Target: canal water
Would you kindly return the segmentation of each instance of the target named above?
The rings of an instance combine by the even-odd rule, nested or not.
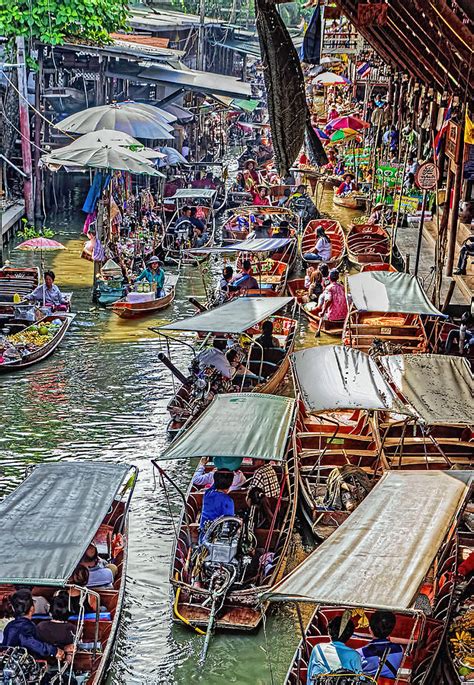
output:
[[[256,634],[217,635],[213,638],[205,667],[201,671],[197,665],[203,638],[171,622],[168,572],[174,535],[173,522],[179,515],[180,499],[173,490],[166,493],[156,481],[150,459],[158,457],[168,442],[166,428],[168,417],[166,406],[174,391],[171,375],[158,359],[158,353],[167,349],[149,328],[195,312],[188,302],[188,296],[204,297],[203,277],[197,268],[187,267],[183,270],[173,305],[159,316],[128,322],[91,303],[92,264],[80,258],[83,242],[81,231],[84,218],[79,209],[82,193],[74,191],[60,198],[61,207],[46,223],[55,230],[55,238],[66,246],[67,250],[48,254],[44,263],[56,272],[56,282],[63,292],[73,291],[73,310],[78,314],[61,347],[45,362],[22,372],[0,376],[1,429],[0,434],[0,499],[19,484],[28,465],[45,461],[85,459],[126,462],[138,466],[140,473],[131,512],[130,548],[125,605],[116,653],[111,668],[109,682],[122,684],[201,683],[216,685],[224,682],[259,685],[282,682],[298,640],[298,629],[291,608],[278,607],[269,612],[265,627]],[[192,464],[168,463],[164,467],[182,488],[186,489],[194,468]],[[18,265],[38,265],[39,257],[32,253],[16,252],[12,249],[9,255],[11,262]],[[184,370],[190,357],[185,346],[176,344],[171,351],[173,360]],[[327,196],[322,206],[336,218],[347,222],[347,209],[333,208]],[[298,345],[315,345],[315,339],[303,326]],[[294,557],[302,557],[301,545],[295,544]],[[211,262],[208,277],[219,268],[218,263]]]

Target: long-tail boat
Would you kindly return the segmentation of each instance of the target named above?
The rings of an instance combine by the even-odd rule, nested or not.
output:
[[[202,255],[198,257],[190,253],[191,241],[190,236],[193,230],[193,224],[189,221],[183,221],[176,225],[183,207],[192,206],[197,208],[197,217],[205,223],[209,239],[204,247],[210,247],[215,244],[216,220],[214,208],[214,202],[217,191],[212,189],[193,189],[183,188],[176,191],[175,195],[167,199],[167,203],[171,201],[175,203],[175,209],[166,228],[162,246],[165,253],[165,260],[171,260],[175,262],[194,264],[207,259],[209,255]]]
[[[338,267],[341,263],[346,251],[346,242],[344,232],[339,221],[328,219],[316,219],[308,222],[303,232],[300,247],[300,251],[301,257],[304,263],[309,264],[312,262],[304,259],[305,254],[314,252],[317,240],[317,228],[322,227],[331,241],[331,258],[326,262],[330,268]]]
[[[81,608],[88,597],[97,599],[97,611],[88,615],[82,607],[78,615],[73,615],[68,619],[76,628],[74,639],[75,652],[71,662],[62,664],[62,678],[64,683],[76,675],[86,685],[97,685],[104,682],[109,671],[108,667],[114,648],[125,591],[128,542],[128,511],[138,472],[136,468],[122,463],[64,461],[56,463],[44,463],[37,465],[20,486],[0,502],[0,542],[2,550],[9,550],[9,554],[2,554],[0,561],[0,600],[5,600],[14,593],[18,585],[31,587],[33,596],[40,595],[50,601],[57,590],[68,591],[72,587],[80,591]],[[103,563],[111,563],[117,568],[112,587],[103,589],[72,586],[69,580],[90,544],[94,544]],[[25,682],[39,685],[47,664],[43,661],[35,662],[32,656],[25,660],[23,648],[11,647],[0,653],[0,665],[7,669],[21,660]],[[36,624],[51,617],[35,614],[31,620]]]
[[[113,303],[111,307],[112,311],[121,318],[130,319],[137,318],[149,315],[166,308],[174,301],[178,276],[173,274],[167,274],[165,281],[165,295],[156,299],[153,292],[149,292],[150,300],[143,301],[132,299],[134,292],[127,295],[121,299]]]
[[[248,391],[259,393],[274,393],[283,382],[289,367],[289,357],[294,347],[297,322],[294,318],[277,315],[278,311],[292,302],[292,298],[259,298],[248,297],[236,299],[219,307],[201,313],[189,318],[171,323],[153,330],[164,336],[171,331],[184,331],[197,333],[202,344],[193,351],[195,356],[190,367],[190,375],[186,376],[178,370],[170,360],[161,353],[159,357],[181,381],[181,385],[167,406],[171,419],[167,429],[171,432],[176,432],[194,420],[210,402],[215,394],[225,392]],[[220,370],[199,360],[210,348],[202,345],[203,339],[207,345],[214,340],[226,342],[238,352],[242,359],[240,366],[232,378],[224,378]],[[262,348],[255,339],[260,335],[262,322],[269,319],[273,322],[273,334],[279,343],[278,347]]]
[[[306,308],[306,304],[303,300],[304,296],[308,292],[304,286],[304,279],[288,279],[287,286],[288,293],[295,298],[301,315],[305,317],[308,321],[311,329],[324,333],[328,335],[340,338],[343,331],[345,319],[331,321],[327,319],[321,319],[313,310]]]
[[[289,227],[290,235],[295,235],[300,232],[301,220],[297,213],[286,207],[262,206],[243,206],[232,209],[229,214],[223,225],[222,232],[222,243],[225,245],[246,240],[250,232],[262,224],[264,218],[270,218],[272,221],[272,231],[278,230],[281,221],[288,221]]]
[[[295,400],[281,396],[241,393],[233,395],[218,395],[191,427],[184,431],[159,458],[164,461],[204,457],[216,460],[220,468],[240,469],[248,480],[244,487],[229,491],[235,507],[235,516],[218,519],[204,532],[200,531],[199,520],[205,491],[191,483],[186,495],[171,563],[170,580],[173,590],[173,619],[193,627],[228,630],[255,630],[260,624],[268,604],[258,602],[258,594],[266,588],[270,589],[284,573],[288,546],[294,523],[297,503],[297,481],[295,472],[294,439]],[[267,499],[268,506],[264,516],[257,506],[247,504],[248,482],[259,467],[255,460],[271,462],[278,479],[278,493]],[[207,464],[206,473],[215,468]]]
[[[285,680],[287,685],[305,685],[308,681],[308,665],[313,648],[330,642],[328,623],[337,617],[345,624],[352,618],[355,630],[345,644],[352,649],[366,648],[374,640],[368,626],[374,613],[378,609],[391,612],[396,620],[389,641],[400,646],[399,657],[393,669],[385,667],[388,650],[380,654],[371,677],[378,685],[434,685],[433,670],[446,631],[447,621],[446,605],[451,603],[454,583],[439,582],[455,571],[456,530],[463,512],[472,494],[472,473],[459,471],[392,471],[384,474],[379,482],[351,516],[300,565],[270,591],[262,593],[262,600],[315,604],[317,608],[304,629],[302,613],[298,607],[302,637]]]
[[[388,353],[387,347],[394,352],[426,352],[429,346],[424,320],[435,317],[445,317],[432,304],[416,278],[412,275],[399,272],[372,271],[347,276],[352,302],[344,327],[343,338],[344,344],[366,351],[379,347],[383,355]]]
[[[7,373],[27,368],[48,358],[56,349],[60,345],[76,315],[74,313],[58,312],[43,317],[34,323],[6,338],[19,352],[15,357],[8,357],[8,348],[3,355],[0,350],[0,373]],[[41,340],[40,345],[35,341]]]

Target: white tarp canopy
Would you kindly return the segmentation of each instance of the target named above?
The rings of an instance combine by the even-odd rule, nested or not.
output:
[[[431,316],[444,317],[442,313],[436,309],[414,275],[398,272],[381,272],[372,271],[348,276],[349,287],[354,306],[360,311],[394,313],[412,313]]]
[[[254,238],[220,247],[190,249],[188,252],[205,254],[216,253],[228,253],[230,254],[244,252],[252,253],[265,252],[280,250],[295,242],[295,239],[287,238],[264,238],[260,239]]]
[[[256,324],[264,320],[294,300],[290,297],[241,297],[214,309],[203,312],[189,318],[171,323],[160,327],[160,331],[166,330],[241,334]]]
[[[201,189],[183,188],[177,190],[174,195],[165,200],[188,199],[203,199],[210,200],[216,195],[217,191],[214,189],[207,189],[205,188]]]
[[[429,354],[406,354],[381,357],[381,362],[400,392],[414,408],[420,417],[428,424],[433,425],[474,424],[474,384],[473,375],[466,360],[459,357]]]
[[[468,493],[472,473],[459,471],[397,471],[386,472],[381,480],[354,512],[332,535],[290,574],[262,597],[274,601],[303,601],[328,605],[405,610],[412,608],[420,587],[460,507]]]
[[[292,366],[296,382],[306,409],[312,413],[336,410],[361,409],[371,411],[390,411],[400,413],[410,413],[397,396],[383,376],[372,357],[361,351],[342,345],[330,345],[300,350],[292,355]]]
[[[285,458],[288,435],[293,422],[295,405],[295,400],[291,398],[257,393],[234,393],[230,394],[217,395],[196,422],[183,432],[160,457],[162,460],[200,457],[225,457],[229,458],[244,457],[281,461]]]

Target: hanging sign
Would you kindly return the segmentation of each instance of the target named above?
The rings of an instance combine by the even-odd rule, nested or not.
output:
[[[456,162],[458,158],[459,148],[461,143],[460,126],[450,120],[448,124],[445,147],[445,154],[452,162]]]
[[[434,190],[437,184],[438,172],[437,168],[435,164],[430,162],[428,162],[419,166],[415,174],[415,183],[417,187],[423,190]]]
[[[362,26],[378,25],[380,26],[386,23],[387,19],[387,15],[388,5],[382,1],[377,3],[360,3],[357,5],[358,17],[358,23]]]
[[[418,198],[414,198],[406,196],[397,196],[394,201],[394,211],[396,212],[400,209],[401,212],[405,213],[412,214],[416,212],[418,208],[419,202]]]

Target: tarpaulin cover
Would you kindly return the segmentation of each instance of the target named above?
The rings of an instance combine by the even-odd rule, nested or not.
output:
[[[430,301],[415,276],[405,273],[381,272],[365,272],[355,275],[348,276],[349,287],[355,307],[359,310],[372,312],[411,313],[442,317],[442,313],[438,311]]]
[[[386,473],[367,497],[336,531],[291,573],[263,597],[276,601],[305,601],[323,604],[382,608],[390,610],[406,610],[412,607],[422,583],[447,533],[460,506],[467,495],[472,473],[459,471],[392,471]]]
[[[2,551],[0,562],[0,584],[16,584],[61,586],[65,584],[79,562],[107,513],[130,468],[127,464],[97,462],[86,463],[70,462],[39,464],[24,482],[0,503],[0,547]]]
[[[172,197],[166,198],[167,200],[184,199],[197,199],[201,198],[206,199],[211,199],[215,196],[217,191],[214,189],[191,189],[186,188],[182,189],[178,189]]]
[[[232,394],[217,395],[213,401],[196,422],[181,434],[161,456],[162,460],[201,457],[245,457],[281,461],[285,458],[287,439],[294,417],[295,399],[265,394],[251,393],[236,393]]]
[[[221,247],[200,248],[188,250],[193,253],[231,253],[246,252],[253,253],[275,251],[284,248],[294,240],[287,238],[253,238]]]
[[[286,305],[292,302],[293,298],[287,297],[241,297],[214,309],[200,313],[192,317],[161,326],[160,330],[188,331],[218,333],[242,333],[267,318]]]
[[[410,413],[408,409],[404,406],[383,376],[372,357],[361,351],[344,346],[324,346],[300,350],[292,355],[292,364],[296,382],[306,409],[313,413],[334,410],[359,409],[373,411],[393,411],[399,413]]]
[[[467,360],[457,357],[429,354],[386,355],[380,360],[403,395],[427,424],[434,425],[461,424],[474,425],[474,381]]]

